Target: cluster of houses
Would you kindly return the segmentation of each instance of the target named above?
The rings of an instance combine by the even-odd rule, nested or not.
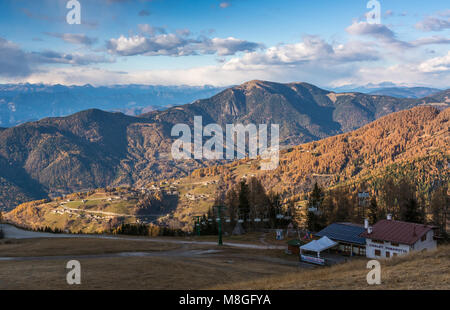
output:
[[[436,227],[427,225],[394,220],[389,214],[386,219],[378,221],[373,227],[369,225],[367,220],[361,225],[350,223],[334,223],[328,226],[314,235],[314,240],[306,244],[296,243],[292,241],[288,245],[290,248],[298,246],[301,261],[322,265],[327,264],[327,258],[331,252],[351,256],[364,256],[375,259],[380,258],[388,258],[407,254],[413,251],[418,251],[431,250],[437,247],[436,235],[437,231]]]
[[[151,192],[163,192],[168,195],[179,195],[177,187],[174,184],[176,183],[172,184],[167,188],[168,187],[164,187],[153,184],[147,189],[148,188],[141,188],[141,191],[143,194]]]
[[[63,206],[58,208],[51,211],[53,214],[62,215],[66,214],[72,216],[74,216],[78,218],[84,218],[90,220],[103,221],[112,219],[116,216],[107,214],[103,215],[98,215],[93,212],[91,212],[84,210],[80,210],[69,208]]]
[[[199,200],[202,199],[206,199],[210,196],[206,194],[194,195],[196,194],[186,193],[185,196],[188,200],[193,201]]]

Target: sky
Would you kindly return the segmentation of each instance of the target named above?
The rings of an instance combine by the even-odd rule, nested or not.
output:
[[[256,79],[280,82],[307,82],[322,87],[336,87],[375,85],[390,83],[401,86],[423,86],[445,88],[450,87],[450,9],[447,0],[348,0],[342,1],[314,0],[79,0],[0,0],[0,83],[34,83],[76,85],[152,84],[157,85],[202,85],[229,86]],[[80,3],[80,24],[68,24],[67,17],[74,7],[66,7],[73,2]],[[373,19],[372,10],[376,10],[379,3],[379,20]]]

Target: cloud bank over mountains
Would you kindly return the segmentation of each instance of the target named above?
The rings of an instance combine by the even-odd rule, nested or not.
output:
[[[447,33],[450,28],[450,10],[437,12],[434,16],[426,16],[409,27],[408,31],[414,35],[405,35],[405,30],[394,24],[372,24],[359,20],[348,23],[344,29],[336,29],[340,34],[330,38],[320,35],[300,32],[297,40],[275,44],[251,40],[234,35],[223,36],[213,35],[214,31],[199,33],[185,28],[181,29],[155,25],[148,22],[138,24],[126,34],[111,36],[107,39],[81,33],[43,32],[43,38],[33,38],[37,42],[45,42],[46,38],[56,39],[69,49],[47,47],[34,50],[29,47],[23,47],[12,39],[0,37],[0,82],[14,82],[109,85],[134,83],[139,84],[184,85],[200,85],[211,84],[219,86],[238,84],[251,79],[275,80],[280,82],[306,81],[323,86],[339,87],[347,84],[358,85],[388,81],[399,85],[447,87],[450,79],[450,38]],[[165,70],[160,66],[144,65],[149,59],[194,59],[195,65],[169,66]],[[153,17],[151,10],[143,9],[136,12],[136,18],[143,20]],[[227,12],[235,7],[230,2],[221,2],[217,7]],[[384,15],[386,19],[405,15],[388,10]],[[107,0],[108,5],[127,1]],[[137,58],[142,65],[136,65]]]

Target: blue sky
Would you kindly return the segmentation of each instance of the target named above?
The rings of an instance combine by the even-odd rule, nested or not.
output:
[[[450,11],[447,1],[380,0],[381,24],[369,23],[365,14],[369,11],[366,0],[331,1],[325,0],[310,1],[296,0],[277,1],[253,0],[77,0],[81,5],[81,25],[71,25],[66,22],[68,0],[2,0],[0,6],[0,83],[20,83],[18,82],[104,85],[129,83],[175,85],[231,85],[254,79],[270,80],[279,82],[304,81],[327,87],[374,84],[388,82],[408,86],[421,86],[448,87],[450,79]]]

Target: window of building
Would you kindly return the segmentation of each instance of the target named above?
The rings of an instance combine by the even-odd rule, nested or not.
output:
[[[422,243],[424,240],[425,242],[427,238],[427,234],[424,234],[421,238]]]
[[[398,254],[397,253],[393,253],[393,257],[396,257]]]
[[[375,252],[375,256],[381,256],[381,251],[379,250],[375,250],[374,254]]]
[[[400,243],[392,242],[391,242],[392,247],[393,246],[397,246],[398,248],[399,244]]]
[[[344,252],[350,253],[351,251],[351,245],[347,244],[344,244]]]
[[[359,255],[364,256],[366,256],[366,248],[364,247],[359,247]]]
[[[386,257],[389,258],[390,256],[390,252],[388,251],[386,251]]]

